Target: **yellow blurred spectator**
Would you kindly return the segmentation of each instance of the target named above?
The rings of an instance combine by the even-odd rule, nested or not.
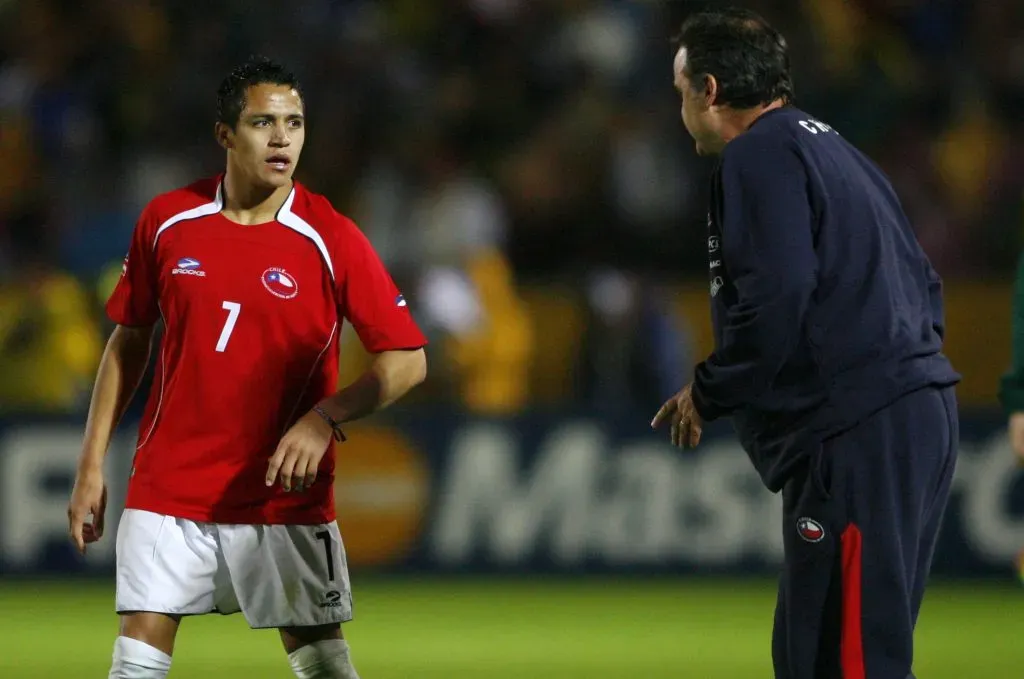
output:
[[[984,206],[987,187],[993,175],[994,164],[1001,155],[1006,140],[998,125],[988,113],[980,97],[963,106],[949,128],[936,141],[933,148],[933,161],[952,207],[958,216],[969,217],[977,215]]]
[[[830,74],[835,77],[852,77],[859,67],[865,43],[868,38],[866,34],[867,22],[862,10],[854,3],[850,3],[845,0],[802,0],[802,7],[820,44],[826,46],[819,54]]]
[[[95,293],[97,302],[101,305],[104,305],[112,293],[123,273],[125,261],[120,259],[106,265],[100,272],[95,285]]]
[[[821,59],[831,77],[845,81],[865,77],[863,69],[869,61],[878,66],[890,82],[899,84],[899,88],[910,88],[920,80],[920,74],[913,52],[909,49],[905,39],[886,22],[872,19],[861,6],[848,0],[801,0],[803,9],[807,16],[821,48],[815,57]]]
[[[94,317],[89,294],[75,278],[61,272],[24,270],[0,284],[0,410],[11,412],[65,412],[74,410],[86,404],[102,348],[101,334]]]
[[[489,250],[475,254],[469,260],[464,271],[476,293],[481,309],[481,321],[470,331],[448,336],[444,343],[445,352],[452,361],[458,378],[463,404],[472,412],[491,415],[507,415],[522,409],[529,399],[529,369],[533,351],[533,330],[525,305],[516,292],[509,263],[499,251]]]

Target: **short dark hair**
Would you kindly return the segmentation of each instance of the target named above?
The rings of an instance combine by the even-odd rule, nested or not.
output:
[[[794,89],[790,71],[790,61],[785,38],[757,13],[740,8],[725,8],[696,13],[685,20],[674,41],[675,51],[686,47],[686,75],[696,87],[708,76],[714,76],[718,84],[717,103],[726,104],[735,108],[750,108],[780,99],[789,105],[794,99]]]
[[[288,86],[297,91],[301,100],[305,101],[300,83],[295,75],[283,66],[265,57],[253,56],[234,69],[223,80],[217,92],[217,120],[233,128],[236,126],[246,102],[246,92],[250,87],[267,84]]]

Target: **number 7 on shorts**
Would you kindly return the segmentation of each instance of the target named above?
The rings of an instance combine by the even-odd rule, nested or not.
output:
[[[328,576],[328,580],[333,582],[335,579],[333,552],[332,538],[328,530],[316,532],[315,537],[319,540],[323,541],[326,558]]]

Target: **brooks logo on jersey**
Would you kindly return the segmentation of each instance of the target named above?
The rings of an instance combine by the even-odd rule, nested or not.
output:
[[[198,260],[191,258],[181,258],[177,263],[176,267],[172,269],[172,275],[187,275],[205,277],[207,272],[200,270],[201,264]]]

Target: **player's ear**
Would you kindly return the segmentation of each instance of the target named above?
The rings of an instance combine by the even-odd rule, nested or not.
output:
[[[222,122],[216,122],[214,133],[218,144],[225,150],[229,150],[233,148],[233,132],[228,125]]]

